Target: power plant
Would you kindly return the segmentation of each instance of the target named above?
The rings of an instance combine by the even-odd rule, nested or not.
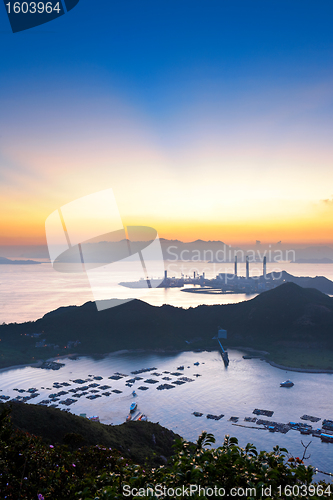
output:
[[[271,276],[267,276],[267,261],[265,256],[262,261],[262,275],[258,276],[250,276],[250,258],[246,254],[245,261],[245,276],[238,276],[238,265],[237,256],[235,256],[234,265],[234,273],[219,273],[215,278],[207,279],[204,272],[200,275],[197,271],[193,271],[193,276],[184,276],[182,273],[181,278],[172,277],[168,277],[168,273],[165,269],[163,281],[150,278],[141,280],[136,282],[119,283],[123,286],[131,288],[146,288],[149,280],[148,287],[156,281],[159,281],[158,288],[164,288],[183,287],[190,284],[195,285],[200,285],[199,287],[191,288],[187,288],[182,291],[194,293],[258,293],[274,286],[274,280]]]

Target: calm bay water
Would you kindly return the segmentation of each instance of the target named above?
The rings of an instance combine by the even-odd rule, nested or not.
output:
[[[15,397],[19,394],[14,388],[36,387],[40,395],[31,402],[35,403],[48,398],[49,393],[61,390],[52,388],[53,381],[68,382],[72,385],[64,390],[80,386],[70,381],[78,378],[91,379],[88,375],[103,376],[103,381],[92,381],[123,391],[91,401],[84,396],[69,408],[75,414],[99,415],[102,422],[116,424],[124,422],[132,400],[131,391],[136,388],[138,408],[148,416],[149,420],[157,421],[188,439],[195,440],[203,429],[214,434],[219,445],[226,433],[237,436],[242,446],[251,441],[260,449],[270,449],[277,444],[287,448],[293,455],[302,456],[301,438],[306,445],[311,440],[306,436],[302,436],[296,431],[289,431],[286,435],[260,430],[235,426],[228,419],[232,416],[240,417],[238,423],[251,426],[256,424],[243,422],[245,417],[251,417],[254,407],[275,411],[271,420],[279,422],[300,421],[300,416],[306,413],[322,418],[333,419],[333,409],[330,397],[333,386],[333,375],[286,372],[257,359],[247,360],[242,359],[242,352],[230,350],[230,366],[225,370],[219,352],[193,353],[189,352],[172,355],[151,353],[120,353],[110,355],[101,360],[82,357],[76,361],[65,359],[65,366],[56,372],[27,367],[0,372],[0,394]],[[79,305],[94,299],[86,276],[82,274],[64,274],[55,272],[49,262],[36,266],[0,266],[0,322],[19,322],[36,319],[51,310],[68,305]],[[177,289],[153,289],[144,300],[153,305],[169,304],[181,307],[193,307],[200,304],[223,304],[247,300],[253,297],[244,294],[215,296],[184,293]],[[267,264],[267,272],[283,269],[297,276],[314,276],[321,275],[333,280],[333,264],[298,264],[282,263],[278,265]],[[168,276],[206,272],[207,277],[213,277],[219,272],[232,272],[232,265],[197,263],[172,263]],[[322,443],[319,438],[311,438],[312,442],[309,449],[311,454],[310,463],[322,470],[333,473],[333,444]],[[170,390],[156,391],[156,385],[144,383],[147,378],[153,378],[162,383],[170,383],[162,378],[169,375],[174,382],[177,377],[162,373],[165,371],[174,372],[179,365],[185,366],[183,375],[194,380]],[[153,376],[149,373],[142,375],[143,379],[130,388],[124,385],[134,370],[156,366],[159,376]],[[296,385],[290,389],[281,389],[279,383],[288,378],[292,379]],[[117,371],[129,376],[118,381],[107,379]],[[205,419],[206,413],[226,415],[219,421]],[[253,275],[260,274],[260,264],[253,264],[250,269]],[[203,412],[204,416],[197,418],[192,415],[193,411]],[[239,264],[239,275],[245,275],[245,267]],[[137,389],[140,384],[150,387],[145,392]],[[197,361],[201,362],[198,367],[193,365]],[[71,397],[72,392],[63,397]],[[202,376],[194,377],[195,372]]]
[[[306,444],[311,440],[309,451],[311,455],[309,462],[321,470],[333,473],[333,444],[322,443],[320,439],[302,435],[292,430],[285,434],[235,426],[228,419],[232,416],[239,417],[239,424],[256,427],[255,423],[244,422],[244,417],[253,417],[252,411],[257,408],[275,411],[272,418],[265,417],[261,418],[283,423],[298,421],[303,414],[332,419],[333,411],[330,395],[333,388],[333,374],[309,374],[280,370],[258,359],[244,360],[239,350],[229,350],[230,364],[226,370],[218,352],[187,352],[178,354],[125,352],[111,354],[100,360],[83,357],[77,360],[64,359],[65,366],[56,372],[27,367],[19,369],[13,369],[0,373],[1,393],[15,398],[18,394],[13,388],[26,389],[36,387],[40,395],[31,402],[35,404],[61,389],[52,388],[53,382],[68,382],[72,386],[61,388],[66,391],[81,385],[73,382],[77,377],[87,381],[84,385],[92,383],[112,386],[108,391],[121,390],[120,394],[112,393],[92,401],[83,396],[69,408],[75,414],[85,413],[89,416],[98,415],[103,423],[119,424],[125,421],[131,402],[136,399],[140,411],[147,415],[149,419],[175,431],[187,439],[196,440],[201,431],[205,430],[214,434],[219,445],[226,434],[236,436],[242,446],[251,441],[260,449],[271,450],[277,444],[288,449],[293,456],[302,456],[303,450],[301,440]],[[162,372],[174,373],[179,365],[184,365],[184,371],[177,372],[193,380],[169,390],[156,390],[157,385],[174,381],[180,377]],[[131,371],[155,366],[155,371],[141,374],[142,380],[136,381],[131,388],[124,385],[132,376]],[[296,385],[289,389],[280,388],[280,382],[288,378],[292,379]],[[206,419],[208,413],[225,415],[220,421]],[[128,376],[116,381],[109,379],[116,371]],[[203,413],[202,418],[191,415],[195,411]],[[158,380],[156,384],[147,384],[146,379]],[[101,376],[103,380],[94,380],[92,376]],[[147,386],[148,390],[138,390],[139,386]],[[60,398],[73,397],[70,392]],[[132,396],[132,389],[136,389],[137,397]],[[162,377],[169,377],[172,381],[165,381]],[[319,422],[314,427],[321,427]],[[59,408],[67,408],[60,404]]]

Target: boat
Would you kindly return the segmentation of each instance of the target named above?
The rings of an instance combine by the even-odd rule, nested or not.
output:
[[[136,393],[135,390],[132,391],[132,396],[134,397],[138,395]]]
[[[131,415],[129,414],[126,418],[126,422],[130,421],[131,419]]]
[[[100,422],[99,417],[100,416],[91,416],[93,417],[89,417],[89,420],[96,422]]]
[[[138,419],[138,421],[147,421],[147,416],[143,414],[141,414]]]
[[[301,427],[300,432],[303,435],[307,435],[312,434],[312,429],[306,428],[302,428]]]
[[[130,406],[130,412],[133,413],[137,407],[137,403],[135,402],[133,402]]]
[[[324,419],[322,423],[322,428],[326,430],[333,431],[333,421],[331,420]]]
[[[324,442],[328,442],[332,443],[333,441],[333,435],[321,433],[320,437],[323,443]]]
[[[280,387],[290,387],[294,386],[294,383],[288,379],[289,380],[283,381],[285,382],[280,383]]]

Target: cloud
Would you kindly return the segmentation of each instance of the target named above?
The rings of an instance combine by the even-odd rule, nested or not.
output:
[[[321,203],[323,203],[327,206],[333,206],[333,194],[331,199],[327,199],[321,200]]]

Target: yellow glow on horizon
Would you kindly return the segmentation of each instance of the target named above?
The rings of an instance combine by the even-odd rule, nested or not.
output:
[[[49,109],[51,117],[56,110],[57,120],[49,123],[41,106],[36,112],[39,118],[30,127],[31,117],[28,111],[13,129],[1,152],[2,181],[0,187],[2,211],[0,221],[0,244],[45,244],[45,221],[52,212],[77,199],[107,188],[113,189],[122,220],[125,225],[143,225],[154,227],[162,238],[185,241],[204,240],[219,240],[232,245],[250,243],[258,241],[273,243],[279,241],[300,243],[333,244],[333,204],[329,201],[333,194],[332,145],[329,141],[323,146],[301,138],[270,135],[265,136],[266,127],[257,123],[234,124],[233,132],[225,136],[213,126],[207,132],[201,123],[209,123],[209,115],[206,121],[184,122],[180,126],[177,116],[169,126],[170,142],[161,140],[163,133],[141,113],[113,99],[111,103],[99,97],[99,103],[91,105],[88,112],[84,99],[76,101],[75,113],[68,113],[65,108]],[[82,226],[89,226],[88,215],[82,219]],[[218,116],[217,123],[231,125]]]
[[[167,239],[176,239],[186,242],[197,240],[218,240],[232,245],[253,243],[257,240],[268,243],[283,242],[311,244],[333,244],[333,204],[330,200],[322,201],[293,200],[289,198],[280,200],[277,198],[270,203],[266,199],[234,200],[216,196],[216,191],[205,193],[196,188],[182,196],[178,186],[161,191],[147,190],[148,196],[143,196],[139,185],[136,194],[134,189],[123,192],[122,185],[118,184],[114,190],[118,206],[124,225],[140,225],[153,227],[157,230],[160,237]],[[0,221],[0,245],[45,244],[45,221],[52,212],[71,201],[69,193],[74,186],[67,186],[63,192],[54,182],[52,191],[50,184],[38,197],[36,191],[23,192],[19,189],[9,191],[2,196],[3,209]],[[96,182],[89,191],[84,183],[73,189],[74,199],[99,190],[102,186]],[[82,225],[89,225],[87,216],[82,218]]]
[[[280,240],[284,243],[307,244],[333,244],[333,234],[330,221],[313,219],[314,220],[290,221],[286,224],[276,222],[275,224],[266,224],[254,221],[250,224],[235,223],[229,224],[200,223],[193,221],[181,221],[177,220],[155,223],[131,220],[125,221],[125,225],[144,225],[156,228],[160,238],[188,242],[198,240],[222,241],[227,244],[235,245],[240,244],[253,244],[257,239],[264,243],[275,243]],[[1,230],[0,245],[41,245],[46,243],[43,217],[33,221],[29,219],[22,219],[19,223],[14,221],[1,224]]]

